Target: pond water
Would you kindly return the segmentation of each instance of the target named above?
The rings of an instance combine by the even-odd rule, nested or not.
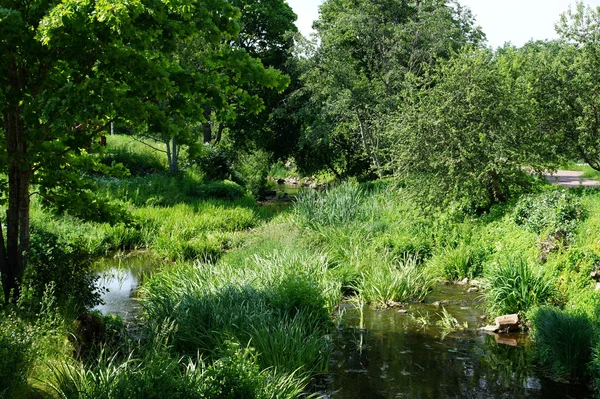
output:
[[[400,314],[398,309],[381,310],[363,309],[361,330],[361,311],[352,305],[340,305],[339,313],[340,324],[332,334],[333,351],[328,374],[317,378],[311,390],[329,399],[448,398],[589,398],[593,397],[586,387],[557,383],[543,377],[533,364],[531,344],[526,334],[490,335],[476,330],[485,323],[479,317],[484,313],[478,293],[467,293],[466,286],[440,285],[421,303],[408,305]],[[161,264],[144,251],[107,258],[98,265],[102,278],[98,283],[109,290],[103,297],[105,304],[97,307],[102,313],[120,315],[127,323],[133,323],[140,310],[137,300],[137,288],[142,280]],[[468,331],[446,333],[439,324],[443,308],[461,323],[467,323]]]
[[[360,311],[352,307],[342,308],[342,327],[337,330],[333,338],[334,349],[329,372],[318,385],[318,391],[323,397],[338,399],[439,398],[592,398],[591,394],[585,387],[557,383],[547,379],[534,367],[530,342],[525,334],[498,335],[479,332],[475,329],[485,323],[479,319],[483,311],[478,303],[478,294],[468,294],[465,287],[451,286],[440,286],[421,304],[410,305],[406,309],[408,313],[403,314],[394,309],[378,311],[365,308],[363,314],[364,330],[359,329]],[[442,307],[433,304],[441,300],[447,300],[442,306],[462,324],[467,321],[469,329],[464,332],[445,333],[436,322],[441,319]]]
[[[94,308],[104,314],[118,315],[127,323],[135,322],[135,318],[139,315],[141,308],[138,303],[137,298],[137,290],[143,279],[160,266],[163,262],[143,251],[136,251],[128,253],[119,253],[111,257],[104,258],[95,265],[100,277],[96,285],[105,290],[101,297],[104,303]]]

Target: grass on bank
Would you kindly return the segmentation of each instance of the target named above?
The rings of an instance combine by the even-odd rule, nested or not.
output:
[[[132,219],[113,224],[86,222],[70,217],[56,218],[37,208],[32,212],[34,228],[52,234],[54,246],[77,249],[63,256],[104,254],[113,249],[145,248],[168,260],[169,266],[143,282],[145,316],[142,341],[116,349],[90,363],[69,360],[68,349],[57,344],[69,334],[68,320],[45,340],[43,332],[53,330],[43,326],[33,340],[19,340],[3,330],[0,341],[12,351],[23,342],[31,349],[34,341],[45,343],[55,368],[50,369],[20,362],[24,366],[0,372],[16,372],[14,380],[35,376],[53,385],[52,394],[76,397],[75,391],[119,396],[120,391],[137,398],[147,394],[146,385],[157,393],[180,392],[191,397],[226,397],[240,394],[231,387],[246,387],[249,396],[268,391],[296,397],[314,372],[325,372],[331,348],[327,339],[333,307],[344,297],[379,307],[423,298],[436,281],[486,277],[490,288],[485,292],[492,315],[511,308],[528,317],[540,348],[544,348],[544,335],[539,333],[553,315],[549,312],[529,317],[535,306],[551,303],[560,311],[580,311],[598,333],[594,294],[588,272],[599,266],[600,250],[596,237],[600,236],[600,197],[597,192],[584,190],[567,195],[552,189],[492,209],[486,215],[472,216],[453,209],[428,208],[414,203],[410,190],[391,182],[363,185],[347,182],[323,193],[303,192],[290,215],[274,217],[248,197],[238,195],[234,183],[222,182],[209,189],[201,174],[190,170],[177,179],[156,174],[118,179],[99,179],[101,193],[127,210]],[[577,361],[590,364],[590,376],[599,376],[598,355],[583,359],[572,350],[569,356],[539,357],[554,370]],[[541,259],[542,246],[559,229],[569,230],[564,242],[557,244]],[[23,335],[35,322],[22,317]],[[45,277],[51,282],[61,268]],[[159,336],[170,325],[168,337]],[[581,341],[591,354],[591,344]],[[519,261],[505,262],[518,254]],[[565,323],[567,332],[575,324]],[[520,296],[510,294],[517,288]]]

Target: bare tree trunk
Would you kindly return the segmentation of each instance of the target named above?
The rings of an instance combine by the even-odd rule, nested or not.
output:
[[[211,110],[210,106],[205,106],[203,115],[205,119],[205,123],[204,123],[202,128],[203,134],[204,143],[212,143],[212,130],[210,122],[211,118]]]
[[[177,174],[179,170],[178,168],[179,154],[180,149],[178,145],[175,137],[172,138],[172,143],[171,147],[172,151],[170,167],[170,173],[173,174]]]
[[[372,145],[368,142],[373,140],[369,137],[367,137],[369,134],[367,128],[363,122],[359,112],[356,110],[357,119],[358,119],[361,136],[363,145],[368,155],[377,171],[379,177],[381,178],[381,169],[378,157],[375,151],[373,151]]]
[[[30,242],[29,226],[30,222],[30,205],[29,192],[31,169],[27,159],[27,147],[24,135],[24,124],[20,117],[20,107],[13,107],[4,114],[4,127],[7,146],[9,191],[8,195],[7,224],[7,239],[5,244],[3,236],[0,242],[0,269],[2,277],[5,301],[16,300],[20,297],[22,279],[27,260]]]

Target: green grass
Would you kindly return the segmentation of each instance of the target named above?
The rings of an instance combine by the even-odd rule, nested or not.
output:
[[[592,357],[592,347],[596,334],[591,320],[583,313],[579,311],[564,311],[550,307],[539,307],[531,312],[530,317],[537,356],[540,362],[549,369],[549,373],[556,379],[562,379],[574,381],[582,381],[588,374],[587,366]]]
[[[375,307],[384,308],[391,302],[403,302],[418,301],[424,298],[434,284],[435,280],[433,276],[422,265],[417,262],[415,258],[406,258],[399,261],[391,261],[381,264],[374,264],[367,268],[362,273],[358,284],[354,287],[360,296],[368,303]]]
[[[26,391],[35,377],[54,385],[49,390],[54,396],[77,397],[76,391],[94,397],[166,397],[175,392],[182,397],[299,397],[314,373],[326,372],[332,348],[329,338],[333,308],[343,300],[380,308],[395,302],[420,301],[440,279],[483,278],[486,288],[484,294],[490,314],[517,313],[527,317],[529,310],[548,303],[565,307],[580,319],[573,321],[565,316],[532,318],[539,348],[543,353],[547,319],[555,326],[589,322],[597,331],[600,303],[588,273],[600,265],[600,194],[584,189],[568,195],[554,189],[494,207],[484,215],[465,214],[458,205],[442,209],[414,202],[415,194],[398,182],[384,181],[362,185],[346,181],[323,192],[303,191],[290,211],[275,215],[276,210],[258,205],[245,189],[234,182],[207,182],[203,173],[192,167],[174,178],[160,173],[157,157],[140,144],[126,143],[123,137],[114,137],[115,152],[141,154],[130,161],[141,168],[131,178],[97,178],[99,193],[127,216],[119,220],[89,222],[72,216],[54,216],[35,203],[32,215],[34,248],[61,247],[64,252],[50,251],[46,254],[68,259],[71,254],[80,254],[87,260],[119,250],[144,249],[163,264],[156,273],[145,277],[140,290],[144,308],[140,342],[117,342],[94,362],[81,363],[69,358],[68,321],[56,328],[45,324],[35,331],[36,321],[17,314],[19,328],[0,329],[0,351],[22,367],[0,369],[0,374],[14,372],[15,391]],[[568,226],[569,242],[549,255],[545,264],[538,262],[543,235]],[[50,360],[51,369],[18,354],[30,354],[37,349],[30,338],[43,343],[43,361]],[[58,284],[83,287],[77,284],[65,284],[66,269],[46,260]],[[449,331],[462,328],[450,314],[443,313],[442,326]],[[600,375],[598,356],[581,360],[591,365],[590,375]],[[578,347],[577,338],[565,334],[561,339]],[[56,291],[57,297],[77,294],[77,290]],[[10,318],[7,312],[1,316],[3,327]]]
[[[537,266],[530,265],[528,260],[521,256],[516,255],[502,260],[498,265],[488,270],[487,281],[486,299],[490,313],[495,316],[518,313],[522,316],[536,306],[551,302],[556,296],[556,291],[553,280],[548,276]]]

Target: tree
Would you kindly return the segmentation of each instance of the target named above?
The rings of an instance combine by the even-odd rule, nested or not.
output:
[[[230,0],[232,4],[241,9],[240,34],[229,43],[234,48],[246,51],[250,56],[261,61],[264,66],[281,71],[290,78],[289,84],[285,91],[276,91],[249,81],[241,85],[244,90],[262,100],[262,108],[258,113],[245,104],[237,104],[235,117],[224,118],[217,114],[211,124],[205,127],[209,135],[214,131],[210,138],[214,144],[219,144],[225,130],[228,145],[237,152],[263,149],[278,158],[286,158],[295,150],[300,130],[300,124],[294,117],[296,105],[290,96],[299,88],[298,75],[293,56],[294,36],[298,33],[294,23],[297,17],[290,6],[283,0],[250,1],[246,0]],[[235,97],[230,102],[235,103]]]
[[[181,91],[180,82],[173,78],[178,71],[182,77],[186,74],[170,57],[180,40],[200,34],[207,42],[218,43],[223,35],[237,35],[236,19],[240,12],[224,0],[182,0],[175,2],[144,0],[125,1],[121,0],[102,1],[80,0],[47,1],[35,0],[27,2],[0,0],[0,118],[1,122],[0,160],[8,178],[2,193],[7,205],[6,222],[6,239],[0,230],[0,270],[5,299],[18,298],[30,242],[29,216],[31,187],[38,186],[37,192],[47,201],[52,201],[53,190],[63,185],[69,178],[69,160],[86,151],[110,121],[119,119],[144,122],[165,112],[161,106],[171,93]]]
[[[548,71],[554,78],[553,82],[544,81],[540,83],[547,83],[544,88],[553,94],[558,99],[551,103],[552,107],[548,111],[554,122],[548,129],[557,132],[563,136],[564,142],[569,146],[594,169],[600,170],[600,6],[594,9],[579,2],[576,7],[563,14],[556,28],[562,40],[560,51],[553,54],[552,70]]]
[[[328,0],[321,7],[319,20],[314,24],[320,41],[302,79],[313,97],[309,107],[316,111],[305,136],[302,141],[306,147],[324,146],[329,148],[329,158],[324,166],[336,169],[336,173],[342,175],[358,175],[358,165],[371,164],[371,169],[381,175],[385,170],[388,144],[385,140],[384,132],[390,114],[395,112],[401,102],[406,75],[410,73],[420,75],[426,66],[435,64],[467,44],[478,44],[484,39],[481,30],[473,26],[473,19],[469,11],[452,2],[439,0],[405,1]]]
[[[430,76],[413,77],[414,83],[406,102],[395,123],[396,127],[391,135],[393,146],[392,164],[398,174],[405,175],[424,173],[436,186],[439,200],[440,191],[450,199],[466,200],[472,209],[487,209],[490,205],[507,200],[512,189],[520,184],[524,172],[520,169],[526,165],[539,172],[548,166],[545,156],[545,143],[537,134],[534,112],[535,106],[528,91],[530,86],[520,73],[527,59],[511,48],[505,48],[496,53],[479,49],[466,49],[439,66]]]

